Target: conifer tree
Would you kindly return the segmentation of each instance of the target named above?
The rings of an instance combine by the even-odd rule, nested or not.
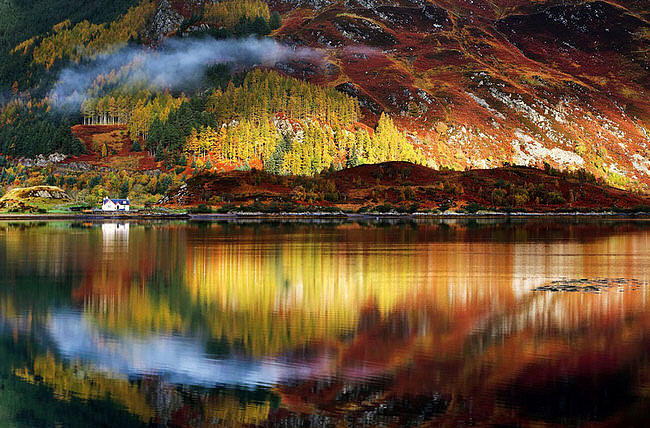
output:
[[[271,29],[271,30],[275,30],[279,29],[282,25],[282,19],[280,15],[277,11],[275,11],[270,15],[269,25]]]

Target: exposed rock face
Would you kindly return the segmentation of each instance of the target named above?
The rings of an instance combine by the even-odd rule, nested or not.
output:
[[[350,82],[346,82],[337,86],[336,89],[351,96],[356,98],[359,102],[360,107],[366,109],[376,115],[381,115],[382,109],[372,98],[365,96],[362,92],[359,87]]]
[[[168,34],[179,29],[184,19],[184,17],[173,9],[168,0],[162,0],[159,5],[148,30],[149,36],[153,45],[158,45],[163,39]]]
[[[87,163],[83,162],[72,162],[67,164],[66,164],[64,169],[62,170],[77,171],[85,172],[93,170],[93,167]]]
[[[66,159],[66,155],[58,153],[53,153],[49,155],[40,154],[35,158],[23,158],[18,161],[23,165],[29,167],[35,166],[39,167],[43,167],[51,165],[60,163]]]
[[[280,0],[279,3],[296,7],[300,6],[313,8],[315,9],[319,9],[330,6],[338,1],[336,0]]]
[[[63,199],[68,200],[71,198],[61,189],[37,188],[29,193],[29,197],[45,198],[54,199]]]

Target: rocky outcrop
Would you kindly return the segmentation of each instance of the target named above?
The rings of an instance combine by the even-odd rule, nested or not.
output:
[[[148,28],[148,36],[154,46],[159,44],[163,40],[165,36],[179,29],[184,19],[184,17],[173,8],[169,2],[169,0],[162,0],[159,5],[157,10]]]
[[[43,167],[51,165],[58,164],[65,160],[67,156],[65,154],[57,153],[53,153],[49,155],[40,154],[35,158],[22,158],[18,160],[19,163],[27,167],[31,167],[34,166],[39,167]]]
[[[316,9],[321,9],[333,5],[337,0],[282,0],[279,2],[289,6],[296,7],[308,7]]]
[[[61,188],[53,186],[33,186],[35,187],[16,188],[9,191],[0,198],[0,209],[5,209],[11,211],[34,211],[38,206],[37,201],[51,201],[64,202],[71,201],[70,196]]]

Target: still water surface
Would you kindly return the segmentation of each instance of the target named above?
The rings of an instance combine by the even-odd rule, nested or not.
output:
[[[378,426],[557,425],[642,426],[650,422],[650,246],[650,221],[593,220],[505,221],[453,220],[427,223],[343,223],[339,224],[291,223],[0,223],[0,426],[211,426]],[[595,292],[532,291],[560,280],[610,281],[614,286]]]

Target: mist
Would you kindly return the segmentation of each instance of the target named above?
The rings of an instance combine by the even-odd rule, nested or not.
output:
[[[308,48],[294,48],[271,39],[250,38],[218,40],[212,38],[196,39],[168,39],[164,45],[157,50],[140,47],[126,47],[113,53],[103,54],[88,64],[70,66],[61,71],[58,80],[49,95],[49,99],[54,107],[68,111],[78,110],[82,102],[88,95],[90,90],[95,87],[111,73],[110,85],[143,85],[154,90],[183,90],[201,84],[204,79],[207,67],[216,64],[231,64],[235,66],[251,66],[255,65],[272,66],[279,62],[285,62],[299,59],[318,62],[322,59],[319,52]]]

